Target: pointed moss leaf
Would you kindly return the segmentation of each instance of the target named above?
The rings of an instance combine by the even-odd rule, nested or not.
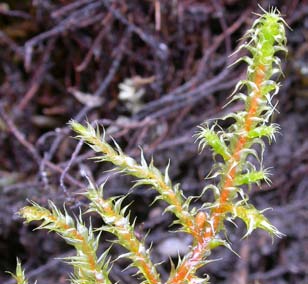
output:
[[[267,180],[265,181],[269,182],[268,173],[265,171],[254,171],[244,174],[238,174],[235,178],[235,184],[238,186],[242,185],[247,184],[257,183],[262,180]]]
[[[275,137],[275,135],[279,130],[279,126],[276,124],[273,124],[269,125],[262,125],[253,129],[251,129],[248,133],[248,137],[251,139],[265,137],[263,136],[267,137],[271,142]]]
[[[242,219],[246,225],[247,229],[247,230],[246,234],[242,237],[244,238],[251,234],[254,230],[258,228],[266,231],[272,236],[282,237],[283,235],[282,233],[277,230],[261,212],[251,205],[243,205],[241,206],[234,206],[230,207],[232,208],[230,213],[235,217]]]
[[[200,148],[203,149],[208,145],[212,148],[213,152],[220,155],[226,160],[231,156],[229,152],[228,148],[222,138],[218,136],[214,129],[214,127],[209,128],[207,127],[201,127],[201,130],[198,135],[198,139],[200,140]]]
[[[212,249],[213,249],[219,246],[224,246],[230,250],[232,252],[238,256],[239,256],[232,248],[230,244],[225,240],[219,239],[220,238],[216,238],[212,239],[209,243],[209,248]]]
[[[17,257],[16,269],[15,274],[11,272],[6,272],[8,273],[15,279],[16,283],[17,284],[28,284],[28,281],[26,277],[25,276],[25,272],[22,268],[20,260]]]

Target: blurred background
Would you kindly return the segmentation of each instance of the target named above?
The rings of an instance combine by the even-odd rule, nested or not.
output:
[[[58,236],[42,231],[31,232],[35,225],[23,225],[16,212],[31,199],[45,206],[50,198],[60,207],[65,203],[69,211],[78,213],[79,208],[86,208],[86,201],[78,194],[84,190],[86,183],[80,172],[87,171],[99,185],[109,176],[105,191],[108,196],[125,194],[132,185],[133,179],[106,171],[111,165],[94,163],[88,160],[94,153],[73,139],[66,122],[73,118],[79,121],[97,121],[104,126],[108,135],[112,135],[127,154],[139,160],[141,146],[148,160],[153,156],[157,167],[164,169],[171,159],[170,175],[175,182],[179,182],[186,196],[200,194],[212,164],[211,154],[207,149],[200,155],[194,136],[198,125],[204,121],[240,109],[240,104],[235,103],[222,108],[236,83],[245,76],[245,64],[227,68],[239,55],[230,56],[242,42],[242,37],[256,17],[254,13],[263,13],[255,1],[221,0],[134,0],[127,1],[92,0],[44,0],[0,1],[0,254],[0,283],[13,283],[5,271],[14,271],[17,256],[21,259],[32,283],[66,283],[71,268],[58,259],[74,253]],[[245,231],[244,225],[238,222],[238,228],[227,224],[230,231],[228,237],[241,258],[224,248],[215,250],[209,259],[222,259],[217,263],[212,263],[200,270],[200,274],[209,273],[212,283],[263,284],[308,283],[308,228],[308,174],[308,1],[263,1],[258,3],[265,9],[273,6],[278,8],[291,29],[287,29],[289,55],[281,60],[284,74],[276,113],[273,121],[282,125],[276,143],[267,148],[264,157],[265,168],[270,167],[272,183],[250,189],[251,202],[259,209],[274,208],[264,214],[286,235],[282,238],[273,240],[263,231],[257,231],[247,239],[240,240]],[[145,188],[137,188],[127,198],[127,202],[134,201],[130,207],[137,224],[136,230],[142,235],[151,230],[146,242],[153,245],[153,261],[163,263],[158,270],[166,280],[170,267],[169,257],[176,261],[177,255],[186,253],[191,240],[185,235],[169,233],[173,215],[162,213],[166,205],[159,202],[150,207],[156,192]],[[110,278],[121,283],[140,283],[132,276],[134,269],[122,270],[130,263],[123,259],[114,263]],[[112,258],[123,252],[121,247],[113,246],[111,252]],[[110,245],[103,240],[113,238],[104,234],[101,244],[101,252]],[[205,195],[193,206],[198,206],[208,201]],[[101,221],[92,216],[92,222],[98,226]]]

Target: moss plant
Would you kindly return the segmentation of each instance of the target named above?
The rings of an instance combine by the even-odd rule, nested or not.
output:
[[[193,197],[185,197],[178,184],[173,184],[168,175],[168,165],[163,174],[152,162],[147,163],[142,153],[140,163],[124,154],[115,141],[113,146],[106,142],[104,132],[102,136],[97,128],[93,128],[90,124],[82,125],[74,121],[70,123],[78,138],[84,140],[97,154],[96,159],[100,162],[111,162],[117,171],[136,177],[135,186],[146,185],[157,191],[157,198],[165,201],[168,205],[166,210],[174,214],[181,231],[191,235],[193,242],[189,252],[173,266],[166,284],[186,284],[208,283],[208,277],[201,278],[196,274],[197,270],[208,262],[212,250],[218,246],[231,247],[230,243],[219,234],[225,231],[224,221],[238,218],[244,221],[247,227],[246,237],[258,228],[266,231],[273,236],[281,237],[282,235],[259,210],[249,203],[249,198],[246,192],[253,183],[259,184],[263,180],[269,182],[269,171],[262,166],[262,157],[265,144],[261,138],[266,138],[271,142],[280,127],[270,121],[275,107],[272,103],[272,97],[278,93],[279,84],[272,79],[273,75],[281,73],[280,60],[275,53],[281,51],[286,52],[285,22],[275,8],[269,12],[263,11],[245,36],[246,42],[240,47],[248,50],[251,54],[238,59],[248,63],[247,78],[238,83],[229,102],[238,101],[243,103],[244,109],[213,122],[200,126],[197,135],[201,148],[210,147],[214,156],[220,156],[220,162],[215,162],[210,176],[218,182],[205,186],[203,193],[208,190],[213,192],[214,202],[197,209],[190,206]],[[132,266],[136,267],[142,278],[142,283],[151,284],[161,284],[162,280],[150,256],[150,249],[145,246],[145,242],[135,235],[134,225],[129,222],[128,208],[122,205],[124,197],[104,198],[104,185],[97,186],[89,180],[89,188],[84,194],[89,200],[89,211],[100,215],[105,225],[97,230],[97,235],[91,226],[86,227],[81,218],[71,218],[65,210],[60,211],[51,201],[49,210],[34,203],[20,210],[18,214],[28,222],[35,221],[43,221],[38,228],[57,232],[66,242],[75,248],[76,255],[65,259],[74,267],[74,272],[70,283],[82,284],[111,283],[108,276],[110,266],[107,250],[100,256],[96,256],[101,231],[107,231],[115,235],[118,244],[126,248],[128,252],[120,257],[130,258]],[[15,278],[18,284],[27,283],[19,262],[18,263]],[[220,120],[233,121],[227,129],[220,127]],[[259,153],[255,148],[260,148]],[[253,147],[256,143],[259,147]]]

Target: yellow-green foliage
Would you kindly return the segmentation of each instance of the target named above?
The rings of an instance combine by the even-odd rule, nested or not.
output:
[[[15,274],[9,272],[14,279],[15,279],[17,284],[28,284],[28,281],[25,276],[24,270],[22,268],[20,260],[17,257],[17,261],[16,270]]]
[[[76,251],[76,256],[67,258],[66,261],[70,263],[74,268],[74,274],[72,278],[72,283],[79,284],[87,284],[94,283],[109,284],[110,282],[108,278],[109,266],[108,261],[106,261],[106,252],[97,259],[97,252],[99,237],[94,235],[91,225],[89,228],[84,225],[81,218],[74,220],[64,209],[64,214],[50,201],[50,210],[42,207],[34,203],[30,206],[25,207],[20,210],[19,213],[28,222],[41,220],[42,222],[38,229],[46,229],[58,233],[66,242],[74,247]]]
[[[244,109],[226,116],[222,120],[231,118],[234,122],[226,129],[221,128],[218,121],[202,125],[197,135],[202,149],[207,146],[211,148],[214,156],[221,156],[221,162],[215,162],[211,174],[218,182],[205,187],[202,194],[207,190],[213,191],[215,199],[213,203],[205,204],[199,209],[191,208],[190,203],[193,197],[185,197],[179,185],[171,182],[168,173],[169,164],[163,174],[152,162],[148,163],[141,152],[140,163],[123,153],[116,141],[112,145],[106,142],[105,135],[100,133],[98,127],[94,128],[91,124],[83,125],[75,121],[70,122],[71,127],[77,134],[77,138],[83,140],[97,153],[96,160],[100,162],[108,162],[113,164],[116,171],[135,177],[135,186],[146,185],[157,191],[157,199],[164,200],[167,204],[166,211],[173,213],[181,230],[194,238],[189,252],[172,267],[167,284],[187,284],[208,283],[208,276],[201,278],[195,274],[197,269],[206,264],[211,251],[220,245],[231,249],[231,244],[220,236],[220,231],[225,230],[224,221],[240,217],[248,228],[245,237],[258,228],[266,231],[273,236],[283,236],[259,210],[251,205],[245,189],[254,183],[258,184],[262,181],[270,182],[268,170],[264,169],[262,165],[264,144],[262,137],[272,141],[280,126],[269,121],[276,106],[272,104],[272,97],[278,93],[279,84],[272,79],[273,75],[281,72],[280,61],[276,54],[277,51],[286,51],[286,42],[284,22],[277,10],[274,9],[259,16],[245,37],[247,41],[239,49],[246,48],[252,55],[240,58],[248,64],[246,79],[238,82],[230,102],[237,100],[244,102]],[[144,240],[140,240],[135,234],[134,225],[130,223],[128,207],[122,206],[124,197],[104,198],[103,185],[96,185],[89,181],[89,187],[84,194],[90,202],[88,211],[96,213],[103,219],[105,225],[97,229],[96,235],[91,226],[87,227],[83,224],[82,217],[72,219],[65,210],[61,211],[50,201],[50,209],[46,209],[34,203],[20,210],[19,215],[27,221],[42,221],[38,228],[54,231],[76,249],[76,256],[65,259],[75,268],[71,282],[80,284],[111,283],[108,274],[111,267],[107,256],[108,250],[98,258],[97,254],[100,232],[107,231],[115,235],[118,244],[122,245],[128,252],[120,256],[128,258],[141,276],[144,284],[161,284],[162,280],[150,256],[150,249],[146,248]],[[15,278],[19,284],[27,284],[22,270],[18,262]],[[260,144],[262,151],[258,152],[253,145]]]

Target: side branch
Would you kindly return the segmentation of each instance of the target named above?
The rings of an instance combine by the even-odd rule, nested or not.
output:
[[[142,154],[141,157],[141,164],[139,164],[132,158],[124,154],[118,145],[116,143],[116,150],[105,141],[104,134],[102,138],[99,131],[94,129],[89,123],[86,127],[72,120],[71,125],[72,129],[79,134],[78,138],[83,140],[96,152],[103,155],[97,158],[100,161],[107,161],[115,165],[117,170],[138,178],[135,186],[142,185],[149,185],[153,188],[160,194],[158,198],[163,200],[169,204],[166,210],[172,212],[179,220],[179,224],[183,225],[183,231],[192,235],[195,239],[199,239],[199,230],[195,225],[189,209],[189,204],[188,200],[184,201],[183,195],[178,185],[173,186],[168,174],[168,167],[163,175],[157,168],[156,168],[152,162],[148,165]]]

